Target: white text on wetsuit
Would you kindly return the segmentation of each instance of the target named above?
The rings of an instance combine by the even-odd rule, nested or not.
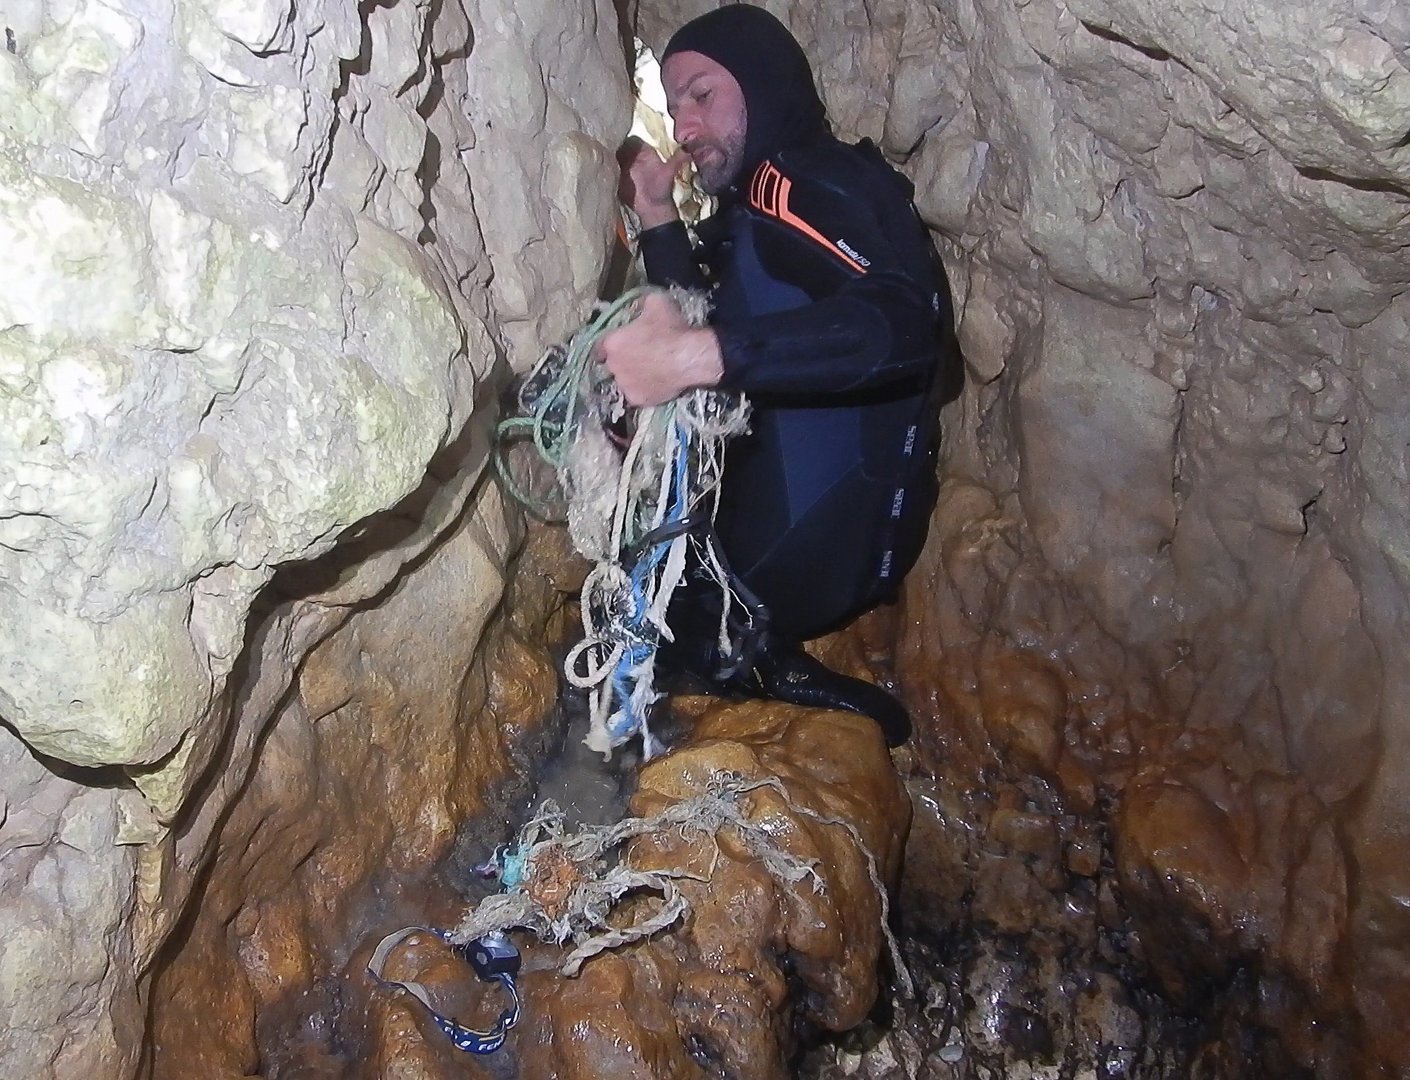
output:
[[[870,266],[870,261],[854,249],[843,240],[840,239],[836,241],[836,246],[845,254],[853,259],[861,266],[865,268]]]

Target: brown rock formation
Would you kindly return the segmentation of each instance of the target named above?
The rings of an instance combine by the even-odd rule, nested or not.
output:
[[[198,908],[155,973],[153,1076],[173,1078],[287,1068],[297,1061],[305,1038],[320,1056],[327,1050],[309,1027],[331,1023],[351,930],[381,912],[406,910],[408,922],[429,917],[423,907],[441,894],[421,881],[450,848],[462,822],[491,808],[531,747],[534,730],[549,712],[554,678],[544,644],[560,600],[551,582],[564,571],[555,533],[540,532],[524,559],[507,613],[491,628],[481,649],[470,648],[464,616],[479,609],[473,597],[496,555],[483,525],[472,520],[401,589],[384,603],[353,616],[345,630],[311,652],[293,694],[261,747],[258,765],[220,832],[221,846],[201,890]],[[425,662],[430,641],[444,644],[446,666],[429,681]],[[256,1020],[278,1035],[258,1041]],[[405,627],[415,624],[418,637],[408,640]]]
[[[764,825],[781,850],[815,863],[818,883],[781,884],[727,828],[716,837],[665,833],[639,839],[627,856],[639,869],[683,869],[695,877],[680,880],[691,908],[682,924],[651,940],[591,959],[576,978],[558,975],[556,949],[531,947],[521,985],[526,1004],[523,1020],[501,1054],[518,1076],[574,1080],[725,1076],[780,1080],[788,1076],[798,1030],[846,1030],[864,1019],[878,995],[878,962],[884,951],[881,904],[867,856],[882,881],[895,883],[911,809],[875,725],[852,716],[757,703],[723,706],[700,703],[687,743],[643,768],[629,812],[643,817],[704,791],[720,777],[782,780],[782,792],[763,787],[744,796],[750,820]],[[435,987],[449,1007],[470,977],[463,963],[445,967],[443,948],[401,959],[416,980]],[[382,1022],[377,1030],[397,1033],[372,1053],[386,1068],[403,1045],[401,1024]],[[471,989],[470,1016],[491,1018],[499,1004],[483,985]],[[476,1069],[470,1060],[448,1073],[400,1061],[396,1075],[434,1078]],[[412,1009],[401,999],[373,1006],[378,1011]],[[444,1041],[423,1017],[421,1026],[429,1043]],[[428,1052],[417,1048],[408,1060],[421,1061]],[[483,1075],[500,1075],[487,1063]]]
[[[204,1077],[281,1066],[258,1048],[290,1048],[344,1007],[334,990],[362,921],[403,902],[371,889],[381,873],[427,866],[516,769],[551,694],[538,599],[491,625],[517,528],[480,481],[501,368],[523,364],[579,317],[599,278],[611,211],[610,150],[628,117],[614,5],[194,1],[170,8],[114,1],[13,5],[0,22],[0,221],[7,257],[0,307],[0,992],[0,1073],[58,1079],[139,1073]],[[870,655],[897,643],[896,679],[918,717],[912,786],[943,820],[912,853],[911,907],[936,934],[967,917],[1002,944],[1049,911],[1072,940],[1141,960],[1182,1008],[1221,987],[1287,1046],[1286,1064],[1330,1076],[1410,1069],[1410,692],[1410,473],[1406,469],[1410,319],[1410,7],[1385,0],[1180,5],[1148,0],[820,4],[773,3],[811,52],[840,134],[873,136],[909,172],[950,263],[969,383],[946,417],[946,484],[931,542],[894,624],[828,647]],[[675,1068],[685,1013],[700,1021],[701,1052],[781,1061],[777,971],[743,981],[707,923],[684,957],[641,949],[594,966],[610,994],[594,1046],[636,1046],[650,1067]],[[764,904],[752,915],[756,944],[806,942],[787,963],[818,1023],[854,1018],[870,979],[835,940]],[[442,1067],[396,1003],[365,1007],[385,1055],[357,1068],[395,1075]],[[1016,980],[1014,958],[993,952],[973,968],[1029,1033],[1018,987],[1062,982],[1055,952]],[[653,42],[710,0],[646,2],[630,13]],[[1125,1046],[1134,1008],[1064,1027]],[[1000,1062],[1004,1032],[975,1027],[966,1044]],[[705,1000],[730,1002],[731,1043],[709,1025]],[[769,891],[735,867],[742,905]],[[542,1054],[563,1052],[573,1033],[542,1030]],[[1077,998],[1112,997],[1104,971]],[[827,980],[843,968],[859,980],[855,994]]]
[[[917,739],[918,793],[968,824],[969,842],[943,844],[922,856],[931,870],[921,876],[970,882],[976,891],[962,905],[959,887],[914,899],[940,922],[979,919],[1003,936],[1052,926],[1053,897],[1081,895],[1068,875],[1093,879],[1104,898],[1096,925],[1121,939],[1121,950],[1148,967],[1177,1006],[1208,1017],[1223,1009],[1280,1035],[1293,1061],[1341,1076],[1358,1052],[1348,1036],[1353,982],[1337,954],[1348,928],[1349,870],[1332,815],[1307,775],[1270,767],[1260,748],[1225,730],[1172,723],[1148,680],[1130,669],[1124,683],[1101,683],[1090,666],[1123,655],[1025,552],[1018,524],[979,488],[951,483],[942,496],[939,522],[904,602],[898,677],[911,703],[934,718]],[[984,860],[1022,852],[1029,870],[1007,869],[997,890]],[[1221,997],[1237,983],[1247,988],[1249,974],[1261,990],[1237,1004]],[[1035,597],[1044,598],[1041,620],[1012,620]],[[1066,641],[1063,650],[1023,647],[1028,642]]]

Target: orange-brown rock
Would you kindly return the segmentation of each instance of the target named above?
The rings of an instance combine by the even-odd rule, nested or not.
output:
[[[553,531],[540,531],[531,538],[509,603],[486,630],[483,597],[488,575],[503,575],[493,542],[473,518],[427,558],[417,573],[377,606],[358,613],[310,654],[290,699],[271,725],[246,788],[225,821],[198,905],[178,944],[157,966],[153,992],[153,1075],[157,1080],[289,1070],[298,1075],[341,1075],[347,1064],[330,1052],[330,1030],[358,1027],[345,1022],[347,1009],[364,1009],[380,1055],[377,1076],[427,1076],[442,1052],[437,1047],[421,1066],[416,1008],[392,995],[374,995],[346,951],[368,923],[438,921],[453,925],[458,901],[424,879],[449,850],[463,821],[481,812],[515,770],[513,759],[550,711],[556,680],[544,645],[555,636],[562,600],[550,581],[572,570]],[[362,989],[335,993],[329,988],[342,978]]]
[[[787,853],[816,862],[817,882],[782,883],[726,829],[716,840],[690,833],[642,838],[629,855],[642,868],[679,868],[699,877],[680,880],[691,907],[682,925],[648,942],[591,960],[577,979],[538,976],[525,982],[532,1015],[516,1042],[522,1074],[568,1080],[698,1078],[721,1074],[766,1080],[788,1076],[793,1024],[800,1020],[838,1031],[861,1022],[876,998],[883,944],[881,902],[867,864],[870,852],[881,882],[894,886],[910,815],[909,803],[873,722],[851,715],[752,702],[708,709],[696,718],[688,743],[643,768],[630,810],[643,817],[703,791],[725,774],[747,781],[778,777],[786,794],[760,788],[744,796],[751,820],[767,823],[769,834]]]
[[[1191,979],[1221,974],[1234,964],[1256,962],[1287,974],[1330,1011],[1339,1005],[1332,980],[1336,945],[1347,929],[1348,871],[1325,808],[1299,783],[1262,772],[1240,775],[1240,755],[1230,755],[1223,763],[1196,768],[1178,758],[1152,765],[1126,787],[1117,821],[1117,866],[1125,899],[1143,930],[1146,951],[1168,988],[1183,990]],[[1190,949],[1190,942],[1200,942],[1206,947]]]
[[[1250,699],[1251,716],[1235,727],[1200,709],[1224,710],[1224,704],[1180,695],[1189,650],[1172,649],[1169,671],[1151,672],[1097,625],[1077,592],[1045,567],[1014,508],[964,482],[946,484],[930,541],[905,591],[898,620],[897,679],[917,716],[914,792],[940,813],[941,829],[919,816],[916,827],[933,839],[909,850],[909,909],[931,913],[933,931],[973,920],[1036,942],[1080,939],[1093,928],[1069,917],[1096,902],[1097,924],[1149,967],[1158,984],[1186,1009],[1225,1008],[1210,1037],[1207,1059],[1224,1061],[1215,1043],[1238,1044],[1240,1022],[1278,1033],[1284,1045],[1271,1059],[1335,1074],[1354,1061],[1351,986],[1368,978],[1344,969],[1355,881],[1329,776],[1350,777],[1360,766],[1355,755],[1311,768],[1287,754],[1276,714],[1263,711],[1266,697]],[[1400,1051],[1381,1042],[1365,1060],[1392,1060]],[[1095,896],[1073,879],[1094,881]]]

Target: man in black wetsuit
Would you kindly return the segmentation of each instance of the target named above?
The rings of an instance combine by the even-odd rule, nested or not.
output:
[[[663,82],[681,150],[666,162],[642,143],[624,149],[623,197],[641,218],[640,244],[649,281],[711,290],[710,327],[691,329],[666,297],[649,297],[636,321],[604,338],[601,355],[631,404],[658,405],[695,386],[742,390],[754,403],[750,431],[727,448],[718,532],[731,569],[768,610],[768,629],[752,668],[733,684],[768,697],[865,713],[878,720],[890,746],[906,741],[911,725],[902,705],[878,686],[832,672],[801,650],[801,642],[826,632],[893,594],[920,551],[935,495],[936,406],[932,389],[953,326],[949,292],[911,201],[913,188],[869,142],[849,146],[832,137],[806,56],[787,29],[763,9],[733,4],[686,23],[671,39],[662,57]],[[670,654],[708,677],[708,649],[715,615],[701,610],[703,590],[687,589],[668,619],[685,641]],[[700,245],[693,248],[671,196],[672,181],[689,158],[702,188],[719,198],[719,210],[697,228]]]

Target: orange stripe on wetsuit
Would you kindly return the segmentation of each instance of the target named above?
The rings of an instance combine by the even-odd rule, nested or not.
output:
[[[789,203],[792,181],[766,160],[757,170],[751,182],[749,200],[751,206],[765,214],[775,218],[813,240],[858,273],[863,274],[867,272],[866,267],[836,246],[821,233],[791,210]]]

